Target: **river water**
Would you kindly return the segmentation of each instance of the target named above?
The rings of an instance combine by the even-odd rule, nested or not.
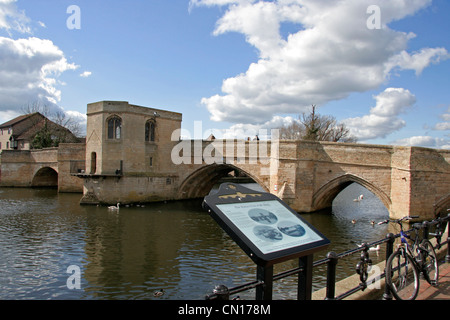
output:
[[[122,207],[119,212],[109,212],[106,207],[79,206],[80,194],[58,194],[55,190],[1,188],[0,196],[0,299],[184,299],[203,299],[218,283],[231,287],[255,280],[256,266],[201,207],[201,201],[191,201],[148,204],[144,207]],[[326,214],[302,214],[303,218],[310,222],[332,242],[325,251],[313,255],[315,260],[322,258],[330,251],[341,252],[356,248],[359,243],[370,242],[383,238],[388,233],[387,226],[371,226],[370,220],[380,221],[389,217],[386,208],[371,192],[357,184],[352,184],[338,195],[333,203],[333,212]],[[297,278],[293,276],[274,283],[273,299],[286,299],[295,298]],[[340,261],[338,265],[338,279],[354,274],[358,256]],[[324,287],[326,274],[325,268],[314,268],[314,289]],[[289,261],[275,266],[275,273],[296,267],[298,261]],[[384,247],[380,251],[371,253],[372,261],[376,263],[384,259]],[[239,294],[241,298],[254,299],[254,291]],[[154,297],[153,292],[164,289],[164,296]],[[360,195],[365,195],[361,202],[352,201]]]

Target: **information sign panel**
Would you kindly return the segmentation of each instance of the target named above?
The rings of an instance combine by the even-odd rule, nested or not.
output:
[[[218,193],[206,196],[202,205],[218,223],[243,250],[259,265],[270,265],[295,258],[311,254],[324,248],[329,245],[330,241],[280,199],[273,194],[255,191],[233,183],[225,183],[220,186]]]

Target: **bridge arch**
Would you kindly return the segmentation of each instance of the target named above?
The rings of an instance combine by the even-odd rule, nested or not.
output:
[[[58,172],[54,169],[50,167],[41,167],[34,175],[31,183],[31,187],[57,188],[58,186]]]
[[[203,166],[189,175],[181,184],[178,192],[178,196],[180,199],[201,198],[207,195],[218,181],[222,178],[227,176],[228,173],[234,170],[242,172],[259,184],[265,191],[269,192],[262,182],[256,177],[250,173],[240,168],[230,164],[213,164],[211,165]]]
[[[389,212],[391,207],[391,200],[387,194],[377,187],[371,183],[364,179],[354,175],[350,174],[346,174],[330,181],[324,185],[314,194],[312,203],[313,211],[316,211],[332,207],[332,203],[335,197],[343,190],[348,186],[353,183],[357,183],[364,187],[376,195],[380,199]]]

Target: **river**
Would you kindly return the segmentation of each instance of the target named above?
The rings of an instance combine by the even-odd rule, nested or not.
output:
[[[256,266],[201,207],[201,201],[190,201],[149,204],[139,207],[121,207],[120,212],[109,212],[106,207],[79,206],[80,194],[59,194],[54,190],[1,188],[0,194],[0,299],[38,299],[81,299],[90,300],[123,299],[203,299],[218,283],[232,287],[255,279]],[[314,255],[315,260],[322,258],[330,251],[341,252],[355,248],[360,242],[370,242],[383,238],[388,232],[386,225],[380,226],[370,224],[370,220],[379,221],[388,218],[388,212],[379,199],[369,191],[357,184],[352,184],[335,198],[331,214],[302,214],[303,218],[310,222],[332,242],[326,250]],[[274,299],[285,299],[296,298],[296,276],[274,282]],[[353,273],[358,257],[338,262],[338,279]],[[326,270],[317,268],[314,272],[314,289],[325,286]],[[296,261],[289,261],[275,266],[275,273],[298,266]],[[384,259],[384,247],[378,252],[370,254],[375,264]],[[254,292],[240,293],[241,298],[254,299]],[[153,297],[154,291],[164,289],[164,296]],[[365,195],[361,202],[352,201],[360,195]]]

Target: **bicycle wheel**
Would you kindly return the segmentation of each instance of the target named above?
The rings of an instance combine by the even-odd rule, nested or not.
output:
[[[401,248],[392,254],[389,258],[386,264],[386,282],[394,297],[398,300],[414,300],[417,296],[419,289],[419,275],[410,255],[407,254],[404,249]]]
[[[422,271],[424,276],[428,283],[434,286],[438,284],[439,272],[438,262],[434,248],[430,241],[425,238],[421,243],[419,247],[420,253],[420,257],[422,261]]]

